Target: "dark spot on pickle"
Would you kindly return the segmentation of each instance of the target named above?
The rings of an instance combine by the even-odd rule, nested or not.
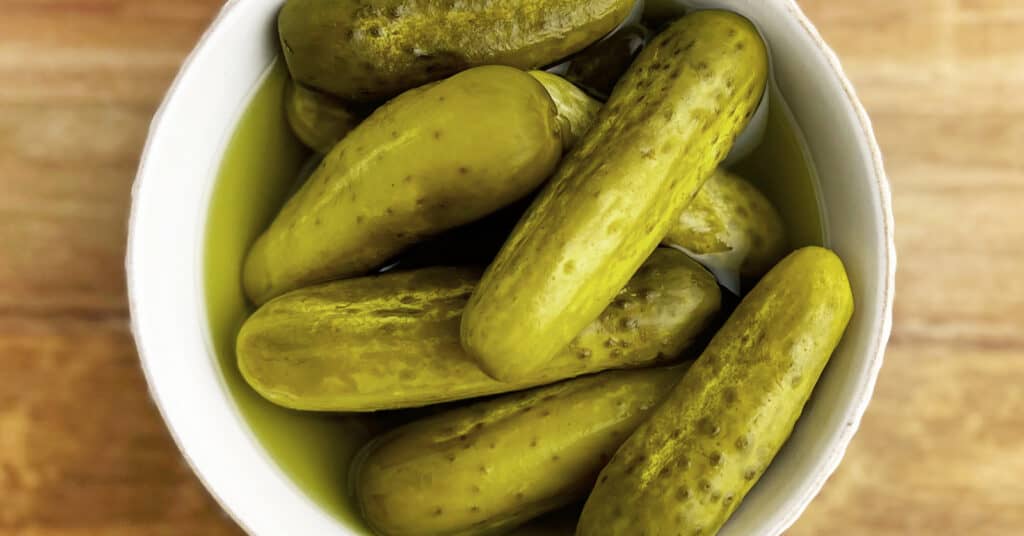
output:
[[[744,479],[749,481],[753,480],[756,476],[756,471],[753,469],[749,469],[743,474]]]
[[[738,397],[738,393],[735,387],[727,387],[723,392],[723,399],[728,403],[734,403]]]
[[[470,168],[462,166],[464,167],[459,167],[458,170],[459,173],[464,175],[468,173]]]
[[[705,417],[700,420],[699,423],[700,430],[707,435],[711,437],[715,437],[718,436],[721,430],[720,426],[709,418]]]
[[[637,319],[633,318],[627,318],[622,320],[621,324],[623,328],[630,329],[635,329],[639,327],[639,323]],[[625,341],[622,342],[625,343]]]
[[[722,462],[722,454],[719,452],[713,452],[709,457],[709,461],[712,467],[718,467]]]
[[[711,491],[712,487],[711,483],[706,479],[702,479],[699,483],[699,485],[700,489],[706,493]]]
[[[433,514],[436,518],[436,516],[440,516],[443,514],[443,510],[441,507],[437,507],[434,511]]]
[[[676,490],[675,496],[677,500],[682,501],[687,500],[690,496],[690,490],[685,487],[681,487]]]
[[[741,451],[746,449],[749,445],[749,439],[745,436],[739,436],[735,443],[736,448]]]

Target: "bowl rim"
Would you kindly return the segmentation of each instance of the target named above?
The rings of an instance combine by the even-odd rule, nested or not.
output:
[[[167,385],[167,380],[153,372],[159,351],[150,348],[142,318],[144,298],[138,269],[143,251],[142,208],[146,178],[150,175],[155,149],[167,131],[166,112],[180,97],[189,74],[199,60],[210,53],[214,39],[231,27],[242,6],[252,7],[258,3],[229,0],[223,6],[184,61],[151,122],[132,191],[125,265],[131,329],[151,397],[179,450],[192,471],[225,512],[246,532],[252,534],[266,533],[272,525],[263,521],[253,522],[260,501],[242,501],[237,486],[229,486],[222,475],[215,476],[209,464],[199,459],[197,452],[207,447],[208,439],[188,434],[181,420],[173,414],[163,393],[181,387]],[[828,67],[852,108],[859,127],[856,138],[867,146],[879,197],[876,201],[882,216],[884,253],[881,286],[880,328],[875,334],[864,357],[868,361],[867,372],[858,378],[852,405],[845,411],[847,424],[836,435],[828,438],[817,470],[798,496],[791,499],[784,515],[775,517],[760,533],[775,536],[780,534],[796,521],[838,466],[859,426],[873,393],[892,329],[896,268],[897,264],[891,191],[882,156],[870,119],[839,59],[795,0],[785,0],[778,5],[804,32]],[[253,446],[277,474],[276,480],[291,489],[293,503],[308,514],[312,508],[320,519],[311,521],[316,526],[325,528],[332,525],[354,535],[306,496],[273,462],[245,423],[220,377],[220,372],[215,370],[215,381],[224,392],[227,408],[247,435]],[[273,4],[281,0],[265,0],[263,4]],[[192,267],[201,273],[202,266]]]

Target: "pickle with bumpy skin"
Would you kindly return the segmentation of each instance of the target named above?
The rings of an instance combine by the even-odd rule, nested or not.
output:
[[[265,398],[280,405],[301,410],[366,411],[419,406],[524,389],[606,369],[649,366],[674,359],[700,335],[719,309],[720,292],[712,275],[679,251],[665,248],[656,251],[601,317],[590,324],[543,368],[515,383],[501,383],[486,376],[459,343],[459,320],[466,301],[481,272],[472,268],[429,268],[334,282],[298,290],[268,302],[249,318],[240,330],[236,348],[239,368],[247,382]]]
[[[670,228],[662,244],[681,248],[699,258],[716,271],[738,273],[746,278],[755,279],[760,277],[785,255],[786,238],[781,216],[771,202],[751,183],[720,168],[704,185],[690,204],[683,210]]]
[[[528,72],[544,85],[556,106],[558,120],[562,136],[563,148],[566,152],[573,147],[592,125],[601,107],[601,103],[588,95],[572,83],[560,76],[543,71]]]
[[[752,116],[766,85],[768,63],[766,48],[753,24],[738,15],[721,11],[701,11],[683,17],[652,41],[636,60],[599,113],[595,124],[572,150],[502,248],[468,303],[461,327],[463,345],[491,377],[511,382],[542,366],[589,322],[596,318],[660,242],[674,220],[728,152],[734,140]]]
[[[788,255],[749,293],[661,406],[632,434],[603,471],[586,504],[576,535],[581,536],[716,534],[758,480],[790,434],[823,369],[840,340],[853,313],[853,297],[843,264],[832,251],[810,246]]]
[[[278,17],[279,36],[288,68],[296,80],[354,102],[373,102],[389,98],[407,89],[480,65],[506,65],[523,69],[540,68],[578,51],[608,34],[628,17],[635,0],[494,0],[486,2],[453,2],[446,0],[287,0]]]
[[[444,81],[409,91],[380,108],[333,147],[314,174],[286,204],[249,252],[243,272],[247,294],[257,305],[292,289],[327,280],[363,274],[419,240],[482,217],[528,194],[546,179],[560,160],[561,142],[555,107],[543,86],[527,73],[510,67],[488,66],[467,70]]]
[[[390,536],[423,536],[491,534],[510,529],[534,517],[566,505],[584,496],[610,455],[678,381],[685,365],[679,367],[607,372],[471,405],[406,425],[370,443],[357,458],[352,473],[355,494],[364,518],[377,533]]]
[[[290,80],[285,91],[285,107],[287,119],[293,131],[302,143],[320,153],[327,153],[346,134],[358,125],[362,118],[366,115],[357,111],[356,107],[348,106],[339,99]]]

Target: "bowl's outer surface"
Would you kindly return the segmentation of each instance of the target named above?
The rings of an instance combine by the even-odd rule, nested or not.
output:
[[[153,121],[134,188],[126,268],[134,334],[151,392],[181,451],[210,492],[243,528],[252,534],[354,534],[317,506],[276,467],[241,417],[221,377],[209,339],[203,291],[203,245],[207,206],[225,146],[249,96],[277,54],[274,19],[283,0],[230,0],[185,63]],[[829,243],[844,259],[851,277],[857,308],[854,319],[787,445],[721,533],[727,535],[778,535],[793,523],[838,465],[871,397],[891,328],[895,272],[891,195],[869,119],[834,55],[794,2],[754,0],[649,0],[650,9],[723,7],[746,15],[758,25],[771,46],[776,81],[805,135],[818,172]]]

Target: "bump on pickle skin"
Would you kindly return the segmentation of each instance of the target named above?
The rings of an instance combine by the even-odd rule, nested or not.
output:
[[[592,98],[583,91],[567,80],[557,75],[543,71],[530,71],[529,74],[533,76],[544,85],[556,106],[558,120],[562,137],[563,151],[568,152],[589,129],[593,124],[602,105],[599,101]]]
[[[333,147],[311,177],[286,204],[249,253],[243,270],[246,293],[256,305],[292,289],[328,280],[361,275],[425,237],[480,218],[530,193],[553,172],[562,152],[555,107],[543,86],[525,72],[502,66],[486,66],[465,71],[446,80],[408,91],[380,108]]]
[[[590,324],[542,370],[516,383],[502,383],[489,378],[461,348],[458,325],[464,306],[482,271],[471,268],[427,268],[335,282],[297,290],[266,303],[244,323],[237,340],[237,361],[244,378],[262,396],[279,405],[302,410],[359,412],[420,406],[519,390],[609,369],[643,367],[672,361],[702,333],[720,309],[720,291],[712,275],[682,253],[670,249],[658,249],[600,318]]]
[[[577,536],[716,534],[768,466],[790,434],[823,369],[842,336],[853,311],[853,297],[843,264],[835,254],[823,248],[806,247],[787,256],[749,293],[666,400],[621,447],[603,471],[586,504],[577,529]]]
[[[687,364],[674,367],[607,372],[494,399],[413,422],[374,441],[359,456],[352,473],[354,491],[365,520],[379,533],[388,536],[479,535],[506,531],[537,516],[583,498],[615,449],[666,395],[684,372]]]
[[[633,64],[598,115],[597,122],[569,154],[504,245],[469,302],[461,325],[463,345],[490,376],[510,382],[541,366],[605,308],[668,231],[669,226],[724,157],[758,105],[767,77],[767,52],[753,24],[738,15],[720,11],[701,11],[680,19],[652,41]]]
[[[736,265],[721,268],[737,269],[744,278],[758,279],[786,254],[787,240],[781,216],[772,203],[751,183],[720,168],[704,185],[692,201],[680,214],[670,228],[663,244],[701,255],[721,254],[722,261]]]
[[[285,90],[285,106],[286,116],[293,131],[302,143],[320,153],[327,153],[338,141],[359,124],[361,117],[366,115],[356,112],[356,106],[350,110],[345,103],[334,97],[309,88],[290,80]]]
[[[387,99],[407,89],[480,65],[506,65],[523,69],[536,69],[579,51],[612,31],[628,16],[634,4],[633,0],[494,0],[486,2],[464,2],[452,0],[287,0],[278,17],[278,30],[286,62],[295,80],[354,102],[373,102]]]

